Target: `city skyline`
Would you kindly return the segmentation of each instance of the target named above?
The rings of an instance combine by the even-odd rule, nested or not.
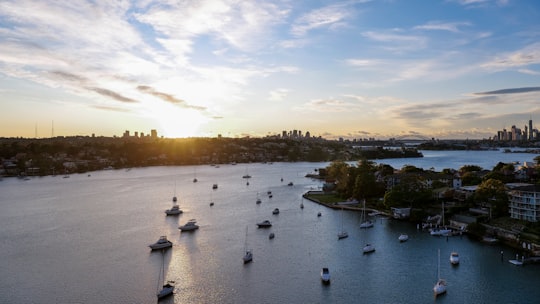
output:
[[[220,134],[227,137],[261,137],[278,134],[283,130],[309,130],[311,136],[332,139],[378,138],[386,139],[409,134],[441,139],[492,138],[500,131],[513,125],[524,127],[530,119],[540,121],[540,24],[540,5],[535,1],[491,0],[395,1],[184,1],[176,4],[158,1],[75,1],[52,3],[29,0],[7,1],[0,2],[0,137],[37,137],[82,135],[116,136],[127,130],[154,130],[165,137],[214,137]]]

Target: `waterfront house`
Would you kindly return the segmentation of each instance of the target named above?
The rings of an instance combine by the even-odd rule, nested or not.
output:
[[[513,188],[509,193],[509,209],[510,217],[516,219],[522,220],[530,222],[536,222],[540,221],[540,185],[530,185],[526,186],[522,186]]]

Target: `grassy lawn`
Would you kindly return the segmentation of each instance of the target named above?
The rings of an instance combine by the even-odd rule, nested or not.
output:
[[[306,198],[308,198],[319,201],[319,202],[330,205],[340,202],[342,202],[345,200],[334,194],[309,194],[311,195],[306,195]]]

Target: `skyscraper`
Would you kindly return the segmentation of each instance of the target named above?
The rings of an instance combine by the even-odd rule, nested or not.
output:
[[[529,126],[528,131],[529,129],[528,136],[528,140],[532,141],[533,139],[533,132],[532,123],[532,119],[530,119],[529,122]]]

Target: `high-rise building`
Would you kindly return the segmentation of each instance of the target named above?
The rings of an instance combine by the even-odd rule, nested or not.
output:
[[[529,122],[529,126],[528,131],[529,129],[528,139],[532,141],[533,139],[533,134],[532,119],[530,119]]]

